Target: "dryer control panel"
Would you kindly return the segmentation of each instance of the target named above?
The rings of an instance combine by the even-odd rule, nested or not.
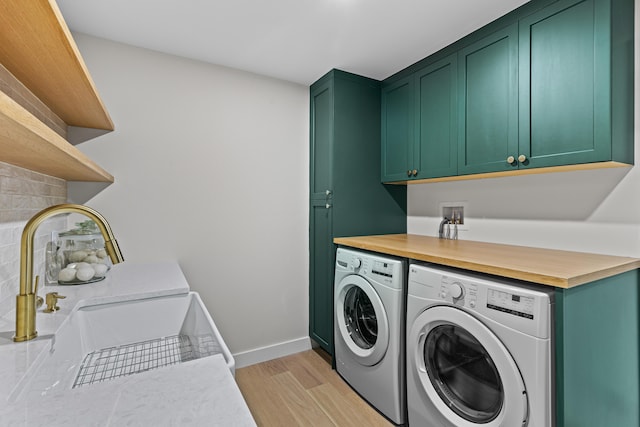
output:
[[[503,312],[530,319],[534,319],[534,310],[535,298],[517,293],[508,292],[501,290],[491,288],[487,290],[487,308]]]

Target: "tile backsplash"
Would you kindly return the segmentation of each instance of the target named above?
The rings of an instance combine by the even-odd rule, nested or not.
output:
[[[20,242],[23,229],[26,223],[34,214],[47,207],[67,202],[67,186],[65,180],[45,175],[15,166],[0,162],[0,317],[13,309],[19,286],[20,252]],[[34,273],[41,276],[40,285],[44,284],[43,274],[44,270],[45,248],[53,230],[61,231],[67,228],[66,215],[58,215],[42,223],[38,228],[35,239]]]

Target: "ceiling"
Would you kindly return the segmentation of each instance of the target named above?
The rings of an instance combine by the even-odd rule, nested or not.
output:
[[[305,85],[309,85],[331,69],[336,68],[381,80],[423,58],[526,2],[526,0],[145,0],[57,0],[58,5],[71,30],[131,45],[256,73]]]

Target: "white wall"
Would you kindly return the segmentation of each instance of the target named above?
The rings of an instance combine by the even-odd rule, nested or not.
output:
[[[442,202],[466,202],[464,230],[459,232],[459,239],[482,241],[625,256],[640,257],[640,205],[638,201],[638,189],[640,185],[640,174],[636,168],[626,169],[573,172],[448,183],[426,184],[410,186],[408,190],[408,233],[437,236],[439,221],[439,207]]]
[[[101,212],[110,222],[127,262],[178,260],[192,288],[200,293],[232,352],[238,354],[262,347],[293,341],[308,344],[308,87],[115,43],[81,34],[73,34],[116,127],[116,131],[78,145],[80,149],[115,176],[116,182],[85,203]]]
[[[635,138],[635,168],[574,172],[444,183],[422,184],[408,187],[408,233],[436,236],[440,219],[440,203],[445,202],[468,202],[468,208],[465,213],[468,230],[459,232],[459,239],[474,240],[635,257],[640,256],[640,149],[640,140],[636,125]],[[640,114],[640,94],[638,90],[638,65],[640,61],[640,35],[639,28],[640,2],[636,0],[635,70],[635,121],[637,125]]]

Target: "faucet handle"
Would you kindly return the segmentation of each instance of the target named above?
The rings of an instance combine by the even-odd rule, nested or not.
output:
[[[45,300],[41,297],[37,295],[39,287],[39,275],[36,275],[35,280],[34,288],[34,292],[33,292],[36,297],[36,308],[40,308],[43,304]]]
[[[54,312],[59,310],[60,308],[57,304],[57,300],[66,298],[66,296],[60,295],[56,292],[51,292],[46,294],[46,301],[47,307],[43,310],[45,313],[49,313]]]

